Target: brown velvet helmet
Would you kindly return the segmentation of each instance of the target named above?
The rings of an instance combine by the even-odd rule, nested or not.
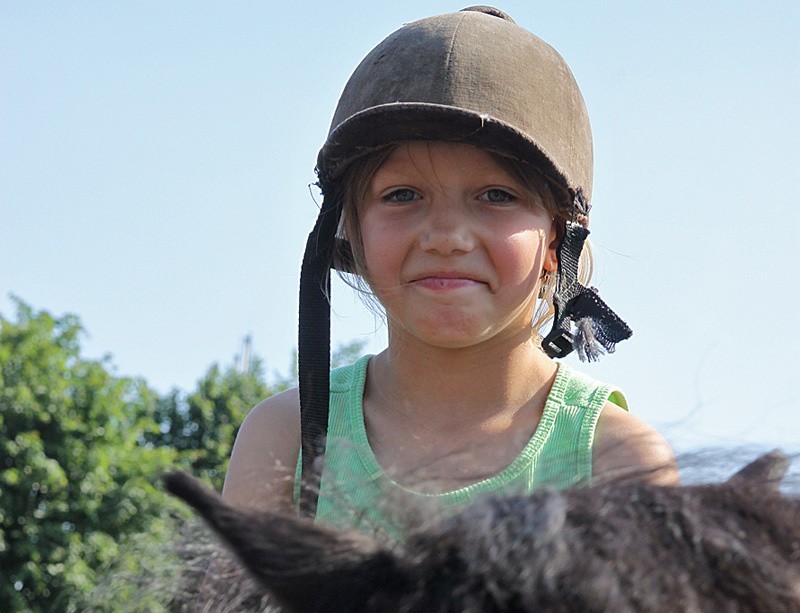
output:
[[[330,269],[335,250],[339,261],[347,261],[348,245],[336,237],[343,204],[343,175],[352,161],[388,145],[411,140],[437,140],[471,144],[527,163],[564,191],[567,223],[558,253],[559,262],[554,299],[555,317],[553,329],[543,340],[543,349],[554,358],[564,356],[575,347],[583,359],[596,359],[601,347],[612,352],[616,342],[630,336],[630,329],[598,298],[596,291],[577,282],[577,263],[586,237],[593,168],[591,129],[583,97],[566,62],[551,46],[518,25],[506,14],[492,7],[477,6],[455,13],[434,16],[405,25],[376,46],[354,70],[341,96],[326,140],[318,156],[317,169],[323,202],[317,222],[309,237],[303,263],[300,287],[299,363],[304,483],[301,509],[313,515],[315,505],[313,461],[323,453],[328,411],[330,342]]]
[[[368,152],[391,143],[409,140],[439,140],[469,143],[533,164],[566,189],[581,189],[588,201],[591,191],[593,162],[591,131],[584,101],[574,77],[562,57],[551,46],[513,22],[505,13],[488,7],[475,7],[455,13],[440,15],[410,23],[387,37],[364,58],[347,82],[334,115],[328,137],[318,156],[318,172],[323,186],[339,177],[350,162]]]

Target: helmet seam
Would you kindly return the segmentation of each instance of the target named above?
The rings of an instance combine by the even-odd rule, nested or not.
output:
[[[455,27],[452,35],[447,55],[445,66],[445,77],[442,82],[441,100],[444,100],[446,94],[450,91],[452,70],[453,52],[458,34],[466,16],[462,15]],[[448,100],[452,101],[448,95]]]

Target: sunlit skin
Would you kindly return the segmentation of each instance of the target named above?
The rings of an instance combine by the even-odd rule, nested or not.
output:
[[[370,285],[387,312],[392,341],[407,333],[422,343],[451,348],[474,346],[500,335],[529,339],[538,286],[543,270],[555,269],[556,230],[550,217],[521,186],[483,150],[462,144],[412,142],[398,146],[373,177],[359,213]]]

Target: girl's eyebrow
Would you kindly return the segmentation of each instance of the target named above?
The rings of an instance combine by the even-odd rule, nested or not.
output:
[[[402,177],[406,177],[412,174],[416,175],[420,175],[420,173],[415,171],[411,171],[406,169],[394,169],[383,167],[374,173],[374,177],[387,178]]]
[[[377,184],[398,184],[417,183],[421,181],[426,182],[426,180],[422,174],[414,170],[403,170],[399,169],[395,170],[382,168],[375,172],[371,182],[373,186]]]

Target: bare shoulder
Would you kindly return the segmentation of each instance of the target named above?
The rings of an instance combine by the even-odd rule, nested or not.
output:
[[[300,446],[300,414],[298,390],[295,388],[268,398],[254,407],[246,417],[239,431],[232,452],[223,490],[223,498],[235,504],[275,510],[288,509],[291,504],[294,477]]]
[[[618,477],[633,476],[640,480],[660,485],[678,485],[679,479],[674,453],[667,441],[651,426],[613,403],[607,402],[598,421],[593,451],[593,473],[596,479],[604,480]]]

